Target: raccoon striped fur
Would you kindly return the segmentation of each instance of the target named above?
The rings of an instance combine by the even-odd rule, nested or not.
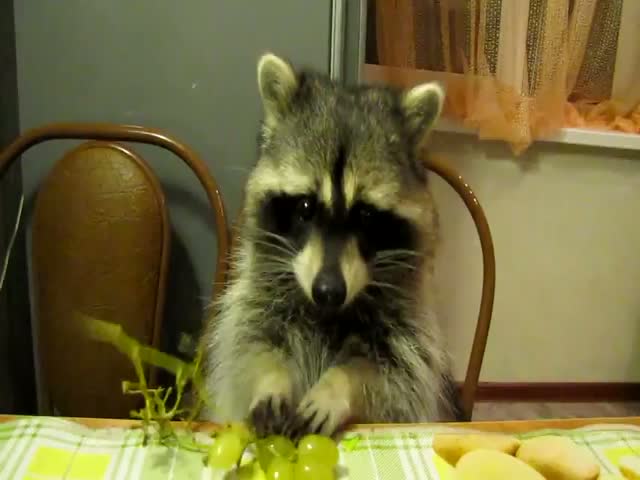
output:
[[[331,435],[350,421],[371,423],[437,421],[456,415],[456,404],[451,382],[449,358],[434,314],[431,291],[434,255],[438,234],[437,216],[420,155],[424,138],[440,114],[445,94],[439,85],[430,82],[404,91],[372,86],[345,87],[314,71],[295,70],[287,61],[267,53],[258,61],[258,84],[265,112],[259,139],[259,158],[247,182],[243,212],[233,253],[231,277],[223,294],[214,304],[202,338],[206,362],[206,378],[216,403],[216,412],[204,416],[214,421],[251,420],[259,434],[281,433],[293,436],[314,432]]]

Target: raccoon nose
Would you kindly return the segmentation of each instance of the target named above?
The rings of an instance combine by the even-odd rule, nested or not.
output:
[[[312,294],[314,302],[319,306],[326,307],[336,308],[340,306],[344,303],[346,296],[346,284],[343,277],[339,271],[327,270],[322,270],[317,275],[312,288]]]

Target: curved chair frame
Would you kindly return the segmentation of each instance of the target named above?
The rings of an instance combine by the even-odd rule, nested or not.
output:
[[[219,292],[225,283],[227,272],[227,260],[229,251],[230,237],[226,214],[220,191],[216,181],[210,173],[206,164],[192,149],[177,140],[158,130],[133,125],[77,123],[60,123],[33,129],[28,131],[19,137],[0,153],[0,180],[14,160],[30,148],[46,141],[66,139],[81,140],[101,140],[117,142],[132,142],[157,146],[169,151],[184,161],[197,177],[205,191],[214,215],[218,248],[217,253],[215,277],[213,292],[214,298]]]
[[[133,125],[77,123],[57,123],[30,130],[19,137],[5,149],[0,152],[0,181],[15,160],[32,147],[50,140],[60,140],[67,139],[105,142],[105,145],[119,146],[117,142],[131,142],[152,145],[168,150],[181,159],[195,174],[205,191],[214,215],[218,248],[217,253],[215,277],[213,288],[213,299],[218,294],[224,285],[227,273],[227,260],[229,251],[230,235],[221,194],[217,184],[203,160],[189,147],[160,131]],[[160,285],[156,307],[156,312],[154,320],[152,345],[159,346],[161,331],[160,325],[162,320],[158,315],[163,311],[165,285]],[[168,221],[165,217],[163,224],[163,246],[160,278],[164,277],[164,272],[168,266],[168,248],[170,237]],[[125,148],[128,153],[136,158],[143,170],[148,171],[148,167],[136,154]],[[150,383],[155,384],[158,369],[152,368],[150,372]],[[159,190],[161,185],[156,185],[152,175],[155,190]]]
[[[473,342],[462,392],[461,402],[464,416],[467,421],[471,420],[484,355],[492,316],[495,290],[495,258],[493,242],[489,226],[482,208],[472,189],[456,171],[441,157],[434,155],[429,155],[426,160],[427,167],[441,177],[453,188],[463,201],[474,222],[480,241],[483,263],[483,282],[480,306]]]

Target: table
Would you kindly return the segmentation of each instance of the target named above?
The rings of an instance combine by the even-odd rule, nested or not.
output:
[[[640,417],[600,417],[595,418],[548,419],[534,420],[499,421],[487,421],[435,424],[441,425],[479,430],[488,432],[521,433],[545,429],[571,429],[598,424],[611,424],[634,425],[640,427]],[[138,420],[71,417],[67,419],[91,428],[130,428],[140,424]],[[379,425],[355,425],[349,430],[354,431],[373,428],[380,429],[397,428],[399,425],[387,424]],[[213,424],[199,423],[195,425],[196,430],[204,432],[213,431],[218,427]],[[13,415],[0,415],[0,423],[14,420],[20,417]],[[184,425],[184,422],[173,422],[176,426]],[[427,426],[434,424],[414,424]]]
[[[190,478],[225,479],[224,472],[214,472],[202,466],[206,453],[178,445],[170,446],[153,443],[143,446],[143,434],[138,421],[88,418],[19,417],[0,415],[0,480],[10,480],[39,478],[76,480],[123,479],[157,479]],[[607,473],[616,473],[618,460],[625,455],[640,456],[640,417],[601,418],[435,424],[391,425],[356,425],[346,432],[340,447],[341,454],[340,463],[345,475],[340,479],[361,480],[409,479],[414,480],[447,480],[446,465],[433,453],[432,442],[434,434],[462,428],[478,431],[509,433],[524,438],[542,433],[567,436],[589,448]],[[217,429],[215,424],[195,423],[195,430],[201,439],[211,440],[207,433]],[[176,421],[177,428],[184,425]]]

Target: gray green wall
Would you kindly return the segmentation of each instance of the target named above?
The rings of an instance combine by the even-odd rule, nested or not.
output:
[[[51,122],[90,121],[119,122],[161,128],[194,147],[206,160],[219,182],[231,219],[235,216],[241,202],[241,190],[249,169],[255,160],[255,142],[260,111],[256,85],[255,63],[260,53],[268,49],[288,57],[295,62],[327,71],[330,45],[330,1],[133,0],[15,0],[15,15],[20,121],[21,130]],[[216,249],[211,212],[195,179],[179,160],[152,148],[138,149],[160,177],[169,201],[171,220],[175,229],[166,329],[170,336],[177,332],[197,330],[203,305],[210,293]],[[30,200],[42,179],[68,143],[59,143],[38,147],[23,159],[23,187]]]

